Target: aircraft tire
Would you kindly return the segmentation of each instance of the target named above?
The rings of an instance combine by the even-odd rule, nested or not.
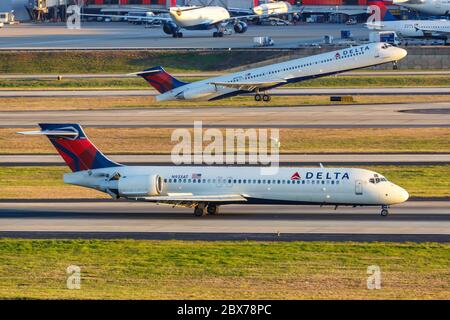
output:
[[[218,37],[223,37],[224,33],[223,32],[219,32],[217,33]]]
[[[262,98],[260,94],[256,94],[254,97],[255,101],[259,102],[259,100],[260,102]]]
[[[205,206],[203,205],[197,205],[194,210],[194,215],[198,217],[206,215],[205,214]]]
[[[183,36],[183,33],[181,32],[177,32],[177,36],[180,38],[184,37]]]
[[[219,206],[218,206],[214,204],[209,204],[207,207],[207,213],[210,215],[217,215],[219,212]]]
[[[175,32],[172,34],[173,38],[177,38],[178,36],[178,32]]]
[[[264,102],[269,102],[271,99],[272,98],[268,95],[263,95],[263,97],[262,98]]]
[[[389,212],[388,209],[382,209],[381,212],[381,216],[386,217],[384,216],[388,216]]]
[[[213,38],[218,37],[218,33],[217,32],[213,32],[213,37],[215,37]]]

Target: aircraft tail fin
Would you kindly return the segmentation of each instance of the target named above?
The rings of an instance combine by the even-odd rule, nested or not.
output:
[[[381,1],[370,1],[369,0],[368,5],[373,6],[377,6],[380,10],[380,17],[381,21],[394,21],[399,20],[395,18],[386,6],[384,2],[384,1],[379,0]]]
[[[35,131],[19,132],[20,134],[35,135],[43,135],[47,136],[53,145],[70,168],[74,172],[85,170],[120,166],[122,165],[109,159],[100,151],[96,147],[88,138],[79,124],[53,124],[45,123],[43,124],[39,124],[41,131]]]
[[[172,89],[186,85],[187,83],[179,80],[174,77],[164,70],[164,67],[159,66],[148,69],[134,74],[138,75],[144,79],[159,92],[162,93],[172,90]]]

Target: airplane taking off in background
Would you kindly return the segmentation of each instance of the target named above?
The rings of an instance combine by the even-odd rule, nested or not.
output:
[[[393,4],[406,7],[406,8],[425,13],[431,15],[439,16],[450,15],[450,0],[393,0]]]
[[[46,135],[73,172],[64,175],[64,183],[95,189],[108,194],[114,199],[121,198],[195,208],[194,213],[197,217],[207,214],[217,214],[219,206],[229,204],[268,204],[358,206],[382,206],[381,215],[386,216],[388,212],[388,206],[405,202],[409,196],[407,191],[389,181],[381,175],[369,170],[353,168],[280,168],[275,175],[261,175],[261,167],[221,166],[126,166],[110,160],[92,144],[79,124],[40,124],[41,131],[19,132],[23,134]]]
[[[373,5],[380,7],[381,21],[366,23],[367,28],[375,30],[388,31],[394,31],[399,37],[404,38],[427,39],[436,39],[443,40],[447,43],[450,32],[450,20],[398,20],[393,16],[384,3],[380,1]]]
[[[242,94],[253,93],[256,101],[269,101],[270,97],[266,91],[279,86],[320,77],[391,62],[395,63],[407,55],[406,50],[384,43],[371,43],[362,45],[316,55],[248,70],[189,83],[178,80],[165,71],[161,66],[134,73],[141,77],[161,93],[155,97],[157,101],[178,100],[193,100],[204,101],[215,100]]]

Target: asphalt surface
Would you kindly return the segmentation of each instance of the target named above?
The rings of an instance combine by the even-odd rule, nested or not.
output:
[[[0,127],[35,127],[37,123],[44,122],[50,123],[69,122],[76,122],[88,126],[106,126],[125,127],[134,126],[157,127],[192,127],[195,121],[203,121],[203,126],[230,127],[228,126],[241,127],[251,126],[256,127],[291,127],[295,128],[308,127],[418,127],[440,126],[445,127],[450,126],[450,113],[435,113],[434,110],[439,109],[446,110],[450,108],[450,102],[431,103],[385,104],[341,105],[306,106],[290,107],[264,107],[263,102],[260,107],[239,107],[239,117],[236,116],[237,109],[232,107],[172,108],[135,109],[54,111],[6,111],[0,112]],[[420,109],[422,112],[405,112],[403,111]]]
[[[293,96],[330,95],[450,95],[450,88],[446,87],[420,87],[382,88],[379,87],[375,88],[327,88],[323,89],[317,88],[284,88],[274,89],[269,91],[270,95],[275,96]],[[154,96],[160,94],[151,88],[143,90],[55,90],[0,90],[0,97],[84,97],[119,96]],[[253,94],[247,94],[251,96]]]
[[[116,238],[161,239],[224,240],[252,239],[257,240],[284,240],[375,241],[429,241],[450,242],[450,201],[411,201],[391,208],[389,217],[380,217],[379,208],[371,207],[356,208],[346,207],[338,208],[335,212],[333,207],[303,206],[222,206],[220,215],[215,216],[193,217],[192,209],[176,208],[144,203],[106,201],[92,202],[51,201],[45,202],[16,201],[0,202],[0,236],[5,237],[52,238]]]
[[[350,30],[355,38],[368,38],[370,30],[366,29],[362,24],[349,26],[341,24],[305,24],[294,26],[261,26],[249,25],[248,31],[243,34],[234,34],[230,36],[225,36],[219,40],[211,36],[214,30],[204,31],[183,31],[184,38],[173,38],[163,32],[161,27],[149,28],[123,23],[82,23],[82,30],[68,30],[65,24],[44,24],[40,25],[32,24],[8,25],[0,29],[0,49],[25,49],[30,48],[34,49],[91,48],[218,48],[246,48],[254,46],[253,37],[268,36],[274,40],[275,46],[270,48],[291,48],[312,43],[323,43],[324,35],[331,35],[339,41],[341,30]]]
[[[280,165],[300,166],[313,165],[317,166],[320,162],[326,165],[381,165],[390,164],[413,165],[421,165],[425,164],[429,165],[450,164],[450,154],[294,154],[281,154],[279,159]],[[40,166],[65,165],[60,156],[56,155],[0,155],[0,166]],[[172,163],[170,154],[166,155],[107,155],[112,159],[117,162],[129,165],[169,165]]]

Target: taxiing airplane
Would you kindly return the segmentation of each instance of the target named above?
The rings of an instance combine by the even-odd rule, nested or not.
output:
[[[130,200],[164,203],[176,206],[192,207],[196,216],[218,213],[219,206],[229,204],[268,204],[358,206],[382,206],[381,215],[386,216],[388,212],[388,206],[401,203],[407,200],[409,196],[407,191],[391,182],[380,174],[369,170],[354,168],[280,168],[276,175],[261,175],[261,167],[215,166],[126,166],[110,160],[93,145],[79,124],[40,124],[41,131],[19,132],[23,134],[46,135],[73,172],[64,174],[64,183],[95,189],[107,193],[114,199],[123,198]]]
[[[393,4],[406,7],[406,8],[425,13],[431,15],[439,16],[450,15],[450,0],[393,0]]]
[[[144,16],[122,15],[98,14],[81,14],[85,16],[105,17],[129,19],[136,19],[142,22],[148,22],[152,23],[159,22],[163,23],[163,29],[164,33],[171,35],[175,38],[179,38],[183,37],[182,30],[204,30],[217,29],[213,33],[213,37],[223,37],[228,31],[231,26],[235,33],[241,34],[247,31],[248,26],[245,20],[262,17],[258,13],[242,15],[242,16],[231,17],[230,13],[226,8],[218,6],[187,6],[185,7],[179,6],[177,7],[170,7],[168,11],[170,17],[159,16],[157,15]],[[279,13],[265,13],[264,17],[279,15]],[[283,14],[290,13],[301,13],[301,11],[292,11],[288,12],[283,12]],[[165,12],[163,9],[158,12]]]
[[[404,38],[427,39],[438,39],[447,42],[450,35],[450,20],[397,20],[390,12],[383,2],[377,2],[376,6],[380,7],[381,21],[377,21],[366,23],[367,28],[375,30],[386,31],[394,31],[399,37]]]
[[[378,65],[391,62],[395,63],[407,55],[406,50],[384,43],[370,43],[362,45],[293,60],[248,70],[189,83],[178,80],[168,73],[160,66],[148,69],[135,74],[143,78],[161,94],[156,96],[156,101],[179,100],[196,100],[201,101],[216,100],[242,94],[255,93],[255,101],[270,101],[270,96],[265,92],[273,88],[287,84],[335,74],[347,71]]]

